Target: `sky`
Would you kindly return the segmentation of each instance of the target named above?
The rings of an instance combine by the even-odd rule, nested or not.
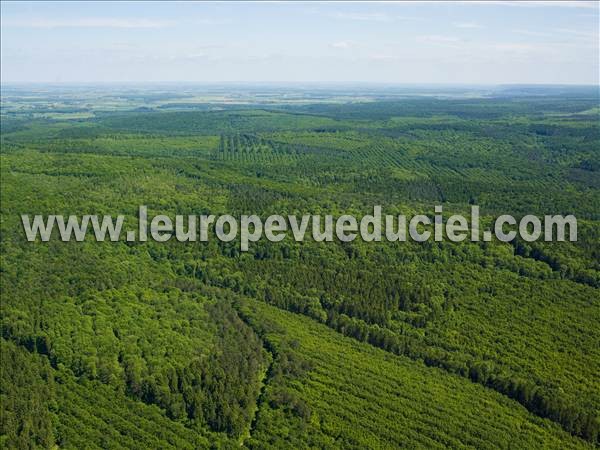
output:
[[[367,82],[371,83],[476,84],[533,83],[540,84],[599,84],[599,2],[511,2],[497,1],[467,2],[154,2],[12,2],[3,0],[1,4],[1,82],[151,82],[174,81],[201,82]]]

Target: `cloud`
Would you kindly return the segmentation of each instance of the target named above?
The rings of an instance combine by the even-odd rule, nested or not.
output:
[[[594,1],[485,1],[487,0],[480,1],[474,0],[476,1],[459,1],[454,3],[469,5],[473,5],[477,4],[482,5],[495,5],[502,6],[525,7],[552,7],[575,8],[594,9],[598,9],[598,3]]]
[[[348,49],[355,46],[356,45],[352,42],[348,41],[339,41],[331,44],[329,45],[332,47],[338,49]]]
[[[461,23],[453,23],[453,26],[457,28],[470,29],[479,29],[483,28],[483,26],[479,24],[471,22],[465,22]]]
[[[138,28],[162,28],[174,25],[174,23],[170,21],[147,19],[142,18],[138,19],[128,19],[109,17],[90,17],[86,18],[60,19],[34,18],[21,19],[15,18],[9,18],[1,21],[4,27],[35,28],[45,28],[49,29],[54,28],[121,28],[125,29]]]
[[[529,36],[542,37],[549,37],[553,35],[546,32],[535,31],[531,30],[513,29],[512,32],[515,33]]]
[[[367,57],[368,60],[376,62],[397,62],[402,60],[405,59],[397,55],[379,54],[374,54]]]
[[[593,46],[598,49],[598,43],[599,37],[597,31],[584,30],[580,29],[555,28],[547,31],[516,29],[511,30],[512,33],[528,36],[546,41],[554,41],[556,45],[575,45],[580,47],[585,46]]]
[[[581,30],[569,29],[564,28],[561,28],[553,30],[558,33],[567,34],[577,37],[579,37],[587,39],[598,39],[598,35],[597,32]]]
[[[530,53],[536,51],[542,50],[546,47],[542,46],[535,46],[530,44],[522,43],[497,43],[492,46],[493,49],[501,52],[518,53]]]
[[[452,36],[440,35],[423,35],[421,36],[417,36],[417,40],[425,42],[440,43],[456,43],[461,41],[461,39],[457,37]]]
[[[398,15],[393,15],[388,13],[374,12],[370,13],[352,12],[337,12],[329,15],[329,16],[335,19],[346,20],[360,21],[383,22],[391,22],[407,20],[421,20],[417,17]]]
[[[394,19],[388,14],[384,13],[363,13],[341,12],[337,12],[331,16],[337,19],[349,20],[364,21],[389,22]]]

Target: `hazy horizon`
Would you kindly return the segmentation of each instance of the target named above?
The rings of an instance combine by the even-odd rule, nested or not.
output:
[[[516,82],[512,83],[468,83],[462,82],[444,83],[393,82],[353,81],[314,81],[262,80],[250,81],[240,80],[224,81],[208,80],[204,81],[184,80],[164,80],[158,81],[136,80],[127,81],[109,80],[63,81],[10,81],[0,81],[0,84],[7,86],[33,85],[40,86],[88,86],[98,85],[146,86],[151,87],[166,85],[197,86],[279,86],[284,87],[288,86],[301,87],[307,86],[334,87],[370,86],[377,87],[381,86],[427,88],[437,88],[441,87],[456,88],[476,88],[511,87],[579,87],[600,88],[600,83],[523,83]]]

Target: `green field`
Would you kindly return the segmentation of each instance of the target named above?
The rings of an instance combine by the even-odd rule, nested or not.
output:
[[[237,103],[220,91],[173,93],[146,91],[129,97],[96,91],[63,93],[60,105],[48,90],[30,91],[14,88],[3,95],[1,146],[1,296],[2,368],[0,441],[5,448],[420,448],[591,448],[600,444],[600,124],[597,88],[528,93],[503,91],[453,99],[397,92],[392,96],[356,92],[354,103],[345,92],[330,92],[329,100],[284,102],[276,91],[263,103],[249,92]],[[272,214],[369,214],[377,204],[390,214],[432,214],[434,205],[443,205],[444,215],[467,214],[471,205],[480,205],[483,225],[499,214],[574,214],[578,221],[578,242],[368,242],[258,241],[241,253],[238,241],[178,242],[94,242],[26,242],[20,214],[123,214],[134,229],[139,205],[147,205],[150,214],[256,214],[264,218]]]

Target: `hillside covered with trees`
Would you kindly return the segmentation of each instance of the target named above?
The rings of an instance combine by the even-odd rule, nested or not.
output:
[[[0,442],[4,448],[327,448],[592,448],[600,444],[600,114],[597,89],[533,93],[500,93],[484,98],[377,98],[364,102],[267,102],[248,104],[186,103],[185,98],[135,96],[126,108],[113,108],[94,97],[95,108],[87,110],[82,101],[58,105],[55,99],[9,91],[3,100],[1,144],[1,403]],[[265,241],[252,242],[248,252],[241,252],[237,241],[180,242],[72,241],[27,242],[20,214],[122,214],[135,229],[139,204],[148,206],[149,215],[226,214],[239,215],[368,214],[379,204],[390,214],[433,214],[434,205],[443,205],[445,218],[479,204],[485,226],[499,214],[574,214],[578,221],[578,242],[365,242]]]

